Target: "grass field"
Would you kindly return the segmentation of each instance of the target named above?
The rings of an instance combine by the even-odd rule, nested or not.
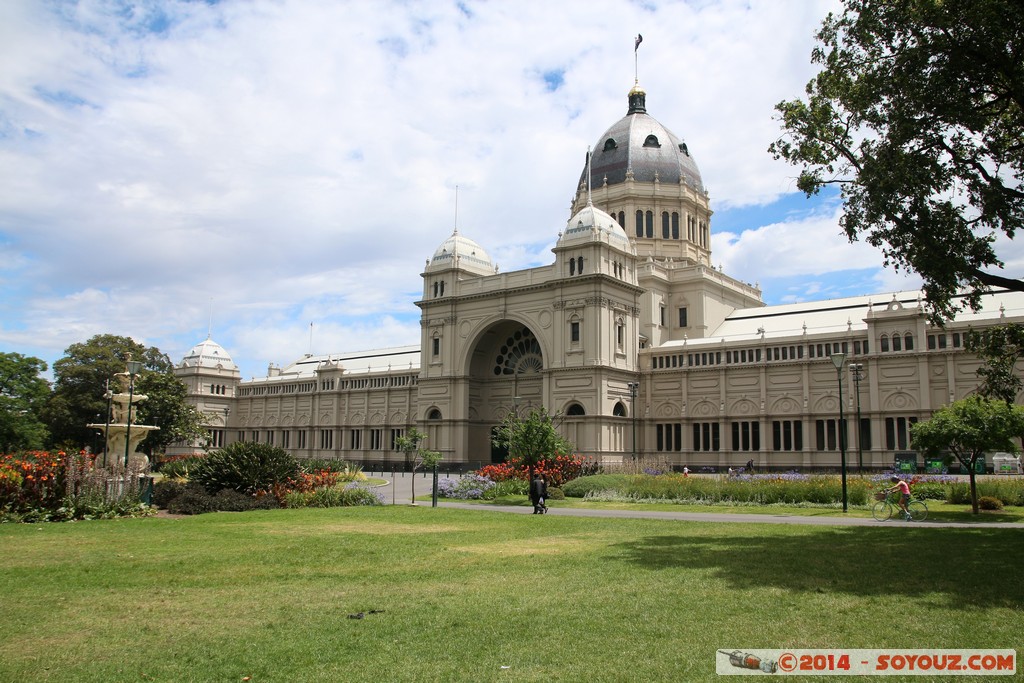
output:
[[[833,527],[660,521],[498,514],[469,510],[404,507],[283,510],[63,524],[0,526],[0,681],[603,681],[715,681],[715,651],[742,648],[1014,648],[1019,642],[1024,593],[1018,574],[1024,558],[1019,528]]]

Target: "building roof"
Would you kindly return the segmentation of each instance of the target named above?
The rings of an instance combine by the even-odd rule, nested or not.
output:
[[[701,339],[676,340],[660,345],[657,349],[703,346],[746,340],[777,338],[791,338],[805,334],[812,335],[866,330],[868,314],[876,315],[891,309],[918,309],[921,315],[925,314],[923,292],[915,290],[900,292],[740,309],[729,315],[719,327]],[[1024,293],[999,290],[982,296],[982,309],[976,312],[968,310],[958,314],[953,322],[961,326],[972,322],[993,321],[1001,317],[1024,317]]]
[[[638,182],[684,183],[700,191],[704,190],[699,170],[685,143],[658,121],[646,113],[644,91],[637,86],[630,92],[628,113],[604,132],[595,145],[590,162],[591,172],[591,187],[595,189],[602,187],[607,182],[610,186],[624,182],[629,174]],[[580,183],[585,186],[587,172],[584,168]]]
[[[317,370],[328,369],[332,366],[339,366],[347,374],[411,370],[419,371],[420,365],[420,347],[415,345],[346,353],[335,353],[320,355],[307,354],[284,368],[273,368],[267,377],[253,378],[252,382],[280,381],[289,378],[298,380],[314,378]]]
[[[215,368],[220,367],[226,370],[237,370],[237,367],[225,349],[208,337],[207,339],[196,345],[188,352],[180,363],[179,367],[196,367]]]
[[[568,220],[564,233],[560,234],[558,244],[562,245],[596,240],[610,243],[627,252],[635,253],[624,230],[611,215],[589,204]]]
[[[438,247],[433,256],[427,263],[426,272],[456,268],[460,268],[479,275],[491,275],[497,272],[495,265],[486,251],[476,242],[460,234],[457,230]]]

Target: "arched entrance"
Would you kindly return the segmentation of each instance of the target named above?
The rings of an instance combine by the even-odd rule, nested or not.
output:
[[[504,460],[506,454],[492,445],[492,430],[510,413],[522,413],[543,406],[545,365],[541,345],[531,329],[522,323],[506,320],[493,325],[479,337],[471,355],[469,365],[469,436],[471,459],[498,462]]]

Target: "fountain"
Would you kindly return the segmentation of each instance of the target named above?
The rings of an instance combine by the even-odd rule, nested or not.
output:
[[[99,430],[104,436],[105,448],[102,454],[97,460],[97,465],[112,472],[123,472],[126,468],[130,471],[141,472],[148,470],[149,458],[136,450],[150,432],[160,429],[155,426],[135,424],[137,405],[148,398],[146,395],[134,394],[134,381],[142,364],[138,362],[132,362],[129,356],[126,372],[116,373],[115,378],[121,385],[121,393],[108,394],[111,404],[110,422],[86,425],[90,428]]]

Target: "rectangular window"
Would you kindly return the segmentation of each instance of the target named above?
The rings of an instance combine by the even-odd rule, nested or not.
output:
[[[570,322],[570,341],[573,343],[579,343],[580,339],[580,323],[576,321]]]
[[[665,306],[660,306],[660,325],[665,327],[666,321],[666,310]]]
[[[888,417],[885,419],[886,441],[886,448],[889,450],[906,450],[909,446],[910,442],[909,437],[909,427],[917,422],[917,417]]]
[[[220,448],[224,446],[224,430],[212,430],[211,435],[211,446],[214,448]]]
[[[382,450],[382,444],[383,430],[379,429],[370,429],[370,450]]]
[[[290,448],[290,430],[284,430],[281,435],[281,447],[286,449]]]
[[[829,419],[824,420],[816,420],[816,449],[820,451],[834,451],[840,449],[839,442],[839,430],[841,426],[844,428],[844,433],[848,428],[844,425],[840,425],[839,420]]]
[[[759,426],[759,422],[753,421],[741,421],[739,422],[732,422],[731,426],[732,430],[732,449],[735,451],[760,451]]]
[[[350,433],[350,448],[353,450],[357,450],[361,449],[361,430],[352,430]]]
[[[773,450],[778,451],[798,451],[802,450],[802,423],[799,421],[781,420],[777,420],[772,423]]]
[[[297,430],[297,448],[301,449],[305,449],[307,446],[307,432],[304,430]]]
[[[620,324],[616,326],[616,342],[619,349],[622,349],[624,345],[624,325]]]
[[[440,339],[436,337],[432,339],[432,354],[435,358],[439,356],[440,350]]]
[[[687,309],[686,307],[681,307],[678,309],[679,321],[679,327],[684,328],[688,326]]]
[[[259,442],[259,431],[254,429],[251,433],[252,441],[255,442]]]
[[[326,450],[333,449],[333,430],[323,429],[320,432],[320,448]]]
[[[669,451],[678,451],[682,450],[682,442],[681,437],[682,425],[678,423],[669,423],[665,424],[656,424],[656,434],[657,450],[662,452]]]
[[[718,422],[705,422],[703,423],[693,423],[692,427],[693,435],[693,451],[720,451],[720,427]]]
[[[399,450],[397,446],[397,440],[404,436],[404,429],[391,429],[390,440],[390,450],[395,451]]]
[[[271,430],[267,430],[265,436],[265,442],[269,445],[274,445],[274,432]]]
[[[862,418],[860,421],[860,440],[858,444],[861,450],[871,450],[871,423],[869,418]]]

